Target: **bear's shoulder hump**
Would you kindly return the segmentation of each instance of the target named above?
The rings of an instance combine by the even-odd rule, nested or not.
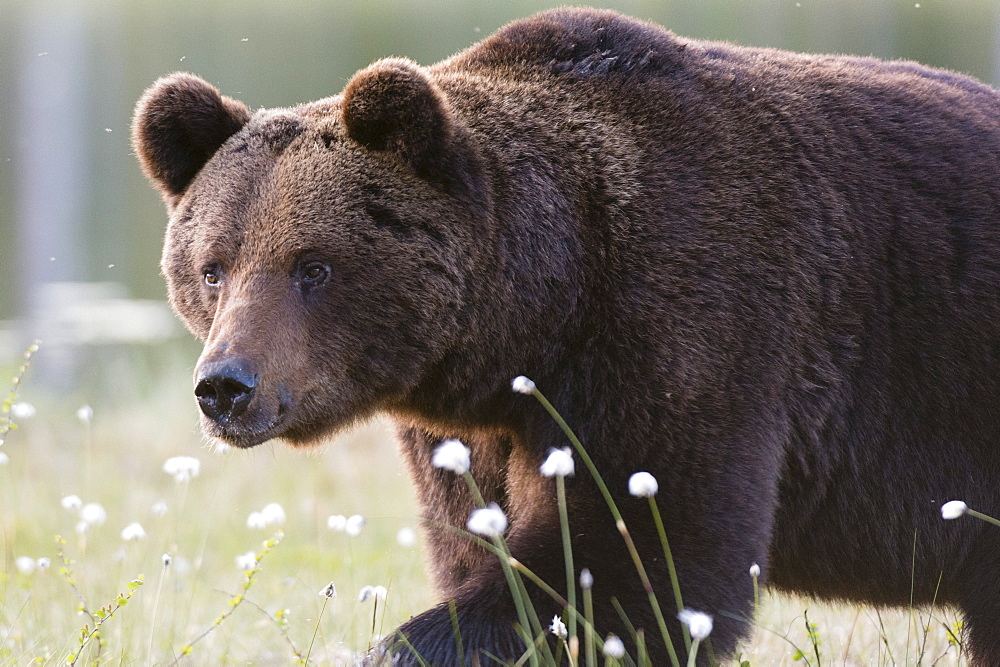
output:
[[[611,10],[572,8],[560,8],[545,11],[509,24],[452,59],[451,66],[469,70],[501,68],[508,72],[520,68],[583,76],[616,73],[662,72],[675,66],[685,48],[683,41],[659,26],[626,16]]]

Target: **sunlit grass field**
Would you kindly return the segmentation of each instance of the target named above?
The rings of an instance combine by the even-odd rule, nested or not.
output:
[[[94,664],[293,664],[354,664],[374,640],[435,602],[425,569],[415,501],[388,423],[377,420],[342,436],[320,450],[300,451],[275,443],[247,451],[217,451],[201,439],[188,375],[194,360],[189,346],[169,344],[164,349],[102,352],[75,367],[84,388],[53,390],[58,369],[42,372],[47,351],[43,344],[18,388],[14,421],[20,427],[7,434],[0,466],[0,664]],[[753,665],[832,664],[842,665],[963,664],[956,614],[947,610],[882,610],[837,605],[763,593],[754,636],[742,646],[741,659]],[[162,469],[166,459],[179,455],[198,458],[198,475],[180,482]],[[74,495],[83,503],[99,503],[107,513],[104,523],[81,523],[81,511],[64,498]],[[364,516],[365,527],[355,535],[328,527],[330,515]],[[248,527],[249,516],[277,502],[286,516],[263,527]],[[2,382],[16,374],[21,359],[0,360]],[[385,586],[388,595],[358,601],[364,586]],[[136,521],[146,536],[126,541],[121,532]],[[338,594],[330,599],[319,594],[331,581]],[[418,529],[416,543],[406,540],[406,528]],[[277,542],[256,562],[268,540]],[[557,608],[538,611],[549,619]]]

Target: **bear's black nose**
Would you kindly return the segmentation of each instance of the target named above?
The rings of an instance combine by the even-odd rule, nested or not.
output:
[[[249,369],[249,364],[239,359],[214,361],[203,365],[199,370],[195,391],[200,408],[205,415],[220,425],[224,425],[237,418],[245,411],[252,399],[258,378]]]

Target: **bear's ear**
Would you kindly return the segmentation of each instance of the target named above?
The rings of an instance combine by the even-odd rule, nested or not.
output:
[[[250,111],[243,103],[223,95],[213,86],[199,77],[186,73],[176,73],[159,79],[148,88],[137,104],[132,125],[132,143],[144,172],[163,192],[169,203],[185,191],[197,173],[225,141],[244,126],[251,116]]]
[[[432,177],[447,164],[454,133],[450,114],[446,100],[421,67],[409,60],[400,58],[386,58],[378,61],[354,75],[345,88],[342,100],[342,116],[348,137],[372,150],[392,152],[412,168],[419,176]]]

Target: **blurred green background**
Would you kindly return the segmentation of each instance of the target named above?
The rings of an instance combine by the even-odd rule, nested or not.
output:
[[[157,194],[146,184],[130,151],[129,126],[134,102],[156,77],[181,69],[195,72],[252,107],[289,105],[338,93],[354,71],[383,56],[400,54],[428,65],[477,41],[508,21],[559,3],[526,0],[389,2],[205,0],[198,2],[127,0],[0,0],[0,400],[31,339],[43,340],[17,396],[38,408],[6,442],[0,476],[0,662],[63,659],[82,623],[69,587],[56,572],[22,575],[13,564],[16,556],[55,558],[53,534],[69,535],[81,586],[93,606],[108,599],[137,572],[147,572],[150,583],[168,578],[161,617],[155,616],[160,593],[148,589],[108,637],[123,659],[167,657],[211,624],[238,580],[232,557],[258,547],[261,536],[244,525],[249,512],[275,500],[288,507],[287,539],[275,553],[252,597],[270,613],[287,605],[293,613],[292,635],[301,648],[319,626],[317,591],[332,578],[343,592],[323,622],[314,659],[336,663],[341,650],[363,650],[371,637],[426,607],[432,599],[417,552],[393,539],[400,527],[416,525],[415,502],[384,422],[376,422],[309,456],[278,446],[214,457],[202,444],[189,378],[200,347],[168,311],[158,261],[166,216]],[[593,3],[655,21],[682,35],[799,50],[905,58],[966,72],[992,84],[1000,81],[1000,4],[995,0],[640,0]],[[244,609],[196,653],[196,663],[255,660],[287,665],[289,646],[260,610]],[[750,645],[757,664],[790,664],[790,648],[778,628],[798,627],[807,602],[772,606],[760,615],[761,630]],[[880,655],[885,635],[881,615],[865,637],[854,631],[862,611],[851,608],[821,625],[827,647],[851,646],[855,656]],[[58,500],[70,492],[108,506],[108,526],[78,535]],[[203,475],[186,487],[178,487],[159,469],[166,456],[197,454],[205,459]],[[353,597],[362,584],[389,585],[388,615],[373,629],[371,612]],[[350,540],[326,529],[326,515],[336,512],[364,514],[371,522],[362,537]],[[126,548],[117,538],[121,526],[141,520],[150,538]],[[189,563],[190,573],[160,568],[163,550]],[[901,615],[890,637],[910,642],[909,617]],[[154,516],[150,508],[160,498],[171,503],[167,518]],[[75,415],[83,403],[94,409],[83,421]]]
[[[353,72],[383,55],[405,55],[427,65],[467,46],[507,22],[559,3],[534,0],[434,0],[343,2],[217,0],[194,2],[127,0],[0,0],[0,358],[8,358],[34,338],[46,339],[49,360],[58,349],[63,388],[72,387],[83,371],[67,371],[81,351],[125,343],[185,340],[185,335],[163,307],[164,287],[157,268],[165,215],[156,194],[147,186],[129,149],[129,124],[134,102],[156,77],[180,69],[196,72],[253,107],[288,105],[337,93]],[[658,22],[681,35],[805,51],[849,53],[911,59],[972,74],[992,84],[1000,78],[1000,2],[988,0],[636,0],[594,3]]]

